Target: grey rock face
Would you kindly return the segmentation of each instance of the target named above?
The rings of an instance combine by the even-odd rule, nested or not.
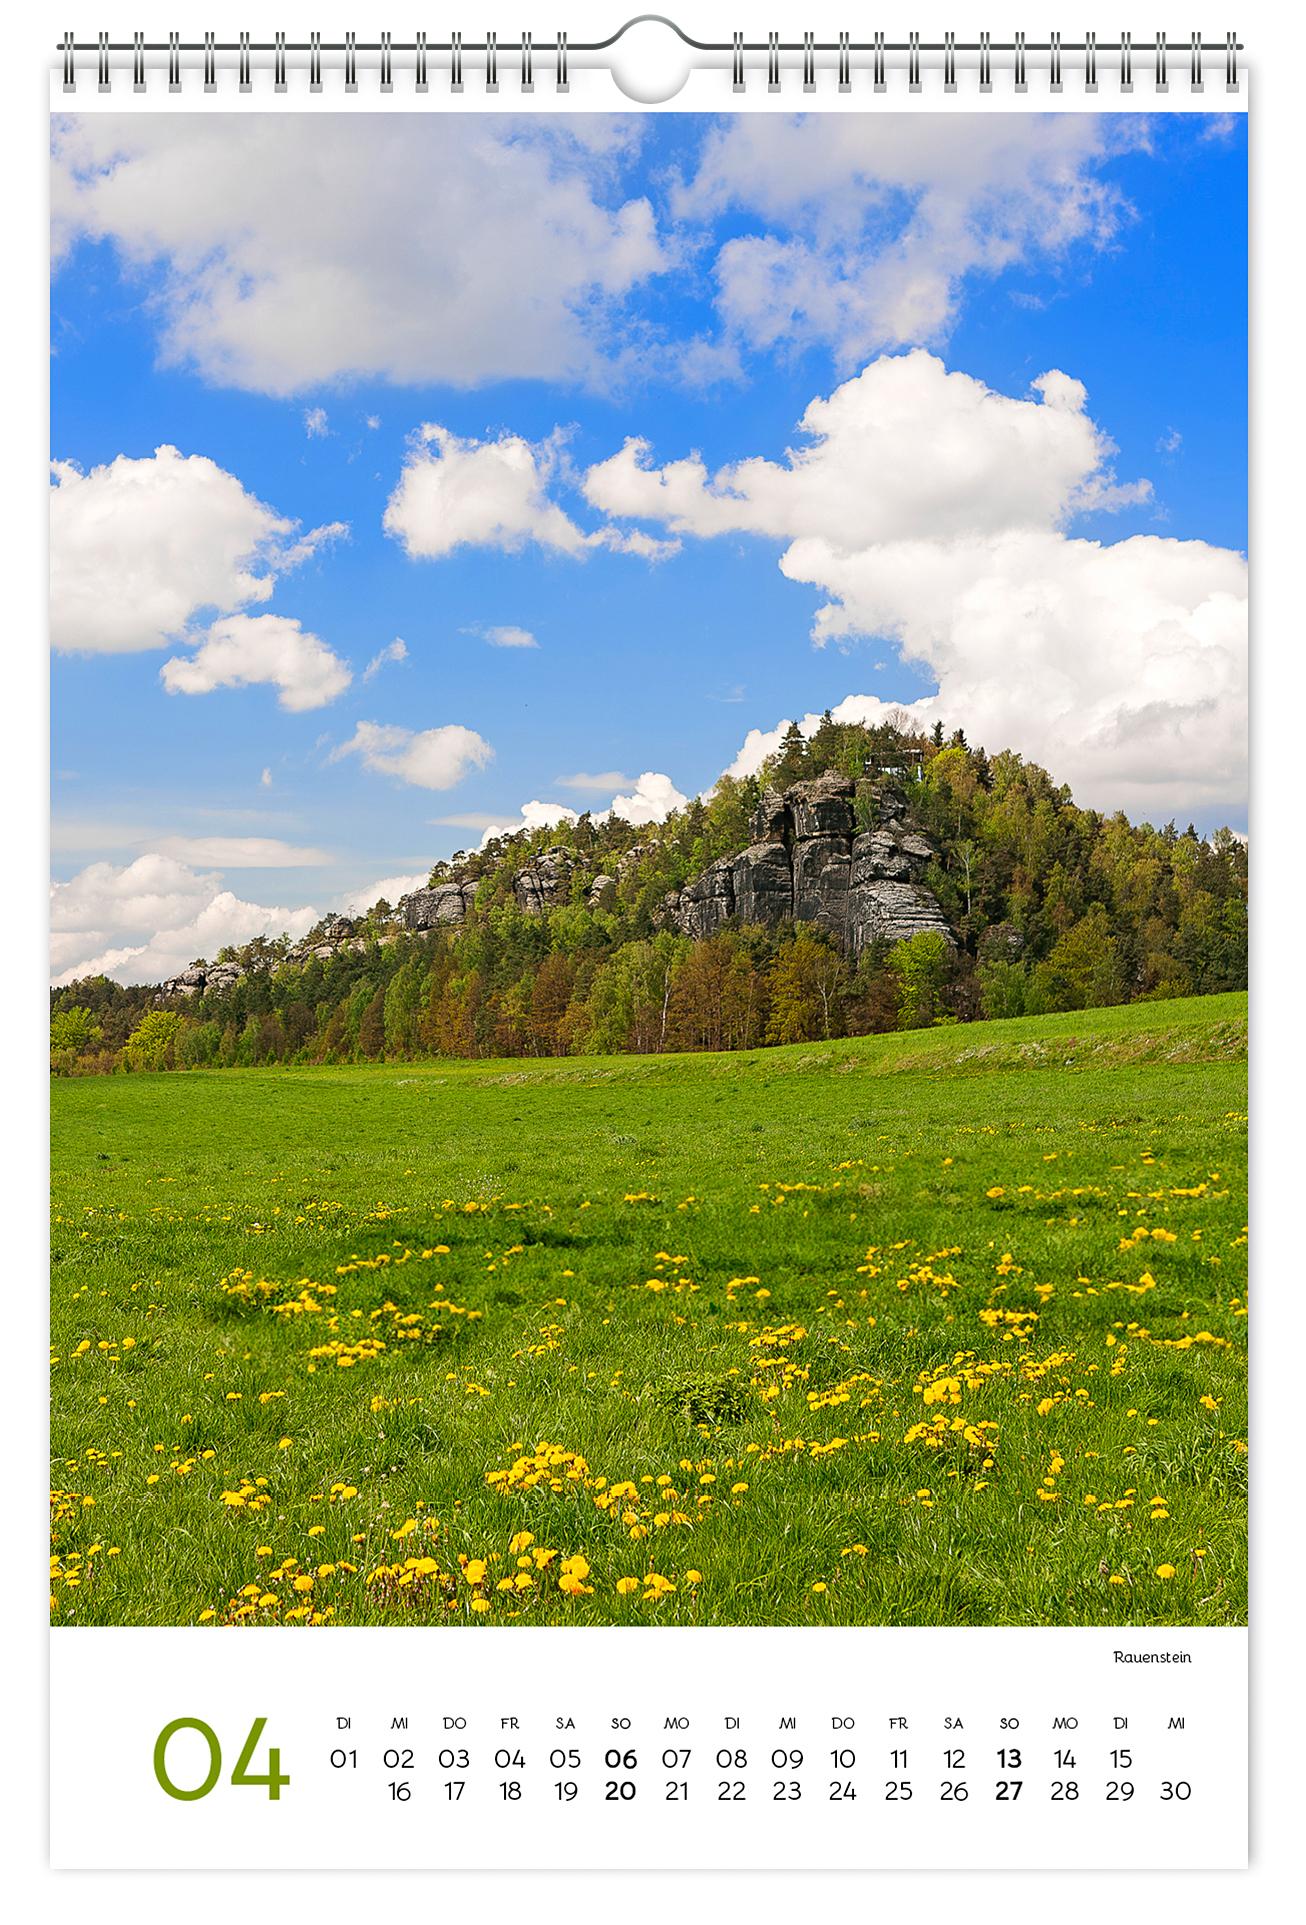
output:
[[[475,883],[455,881],[417,890],[404,897],[399,905],[406,929],[420,931],[441,926],[461,924],[466,918],[475,894]]]
[[[875,809],[877,822],[881,824],[901,821],[906,816],[908,807],[906,795],[893,781],[885,780],[877,784],[875,792]]]
[[[905,794],[891,782],[878,783],[874,795],[876,827],[855,835],[854,784],[832,772],[779,793],[767,790],[752,818],[753,844],[740,855],[720,861],[666,900],[666,920],[682,933],[701,939],[735,920],[774,928],[787,921],[808,922],[828,933],[855,956],[871,941],[901,941],[927,929],[955,941],[934,896],[919,880],[934,851],[928,840],[910,828]]]
[[[732,858],[726,858],[713,864],[673,897],[672,919],[680,932],[699,939],[716,934],[735,914],[735,896]]]
[[[830,833],[815,835],[795,843],[792,859],[793,896],[793,920],[815,924],[842,940],[846,938],[851,867],[848,836]]]
[[[616,902],[616,879],[603,872],[594,878],[589,887],[586,897],[587,907],[593,910],[608,909]]]
[[[731,874],[736,916],[742,921],[774,926],[792,917],[793,881],[789,849],[782,842],[767,842],[753,845],[731,861]]]
[[[238,963],[199,963],[191,965],[177,977],[160,983],[153,999],[157,1005],[175,999],[188,999],[208,993],[229,989],[247,973]]]
[[[651,845],[644,843],[636,843],[618,858],[616,866],[616,879],[618,883],[624,881],[631,871],[650,853]]]
[[[326,920],[313,935],[289,951],[288,961],[301,965],[313,960],[328,962],[340,953],[363,953],[370,947],[372,938],[359,933],[362,919],[337,916]],[[383,942],[390,939],[384,932],[378,939]]]
[[[204,989],[206,993],[220,992],[230,988],[244,976],[245,971],[241,965],[232,962],[215,964],[207,968],[205,975]]]
[[[784,843],[792,831],[792,823],[785,797],[775,790],[767,790],[763,794],[751,820],[750,829],[754,844],[769,842]]]
[[[924,932],[939,933],[952,945],[955,940],[933,893],[921,885],[918,878],[935,852],[929,841],[906,826],[906,802],[899,791],[885,783],[876,794],[877,827],[855,839],[852,846],[849,935],[854,956],[875,941],[895,943]]]
[[[911,883],[894,880],[870,880],[852,893],[851,946],[855,956],[876,940],[895,944],[924,932],[938,933],[952,946],[955,940],[935,897],[929,890]]]
[[[795,840],[800,841],[819,836],[834,836],[850,839],[854,830],[853,787],[852,781],[828,772],[815,780],[795,785],[788,793],[787,800],[792,822],[792,833]]]
[[[917,877],[934,853],[931,845],[924,837],[886,824],[857,837],[852,845],[853,881],[858,884],[879,879],[911,880]]]
[[[527,914],[539,914],[550,908],[564,905],[570,900],[573,875],[576,867],[576,859],[571,851],[565,848],[550,848],[531,858],[513,881],[514,894],[519,907]]]

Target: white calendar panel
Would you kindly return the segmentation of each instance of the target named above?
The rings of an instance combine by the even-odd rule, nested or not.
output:
[[[65,1629],[52,1633],[52,1862],[64,1868],[409,1867],[1233,1868],[1247,1863],[1246,1634],[1237,1630],[963,1629],[278,1630]]]

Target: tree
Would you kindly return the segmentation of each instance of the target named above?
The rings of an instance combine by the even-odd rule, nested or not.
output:
[[[772,777],[774,786],[783,790],[799,779],[807,772],[808,744],[797,722],[791,722],[781,743]]]
[[[390,980],[384,994],[383,1021],[385,1050],[389,1055],[410,1056],[417,1051],[421,993],[424,974],[420,957],[413,955],[403,964]]]
[[[1034,986],[1044,1009],[1066,1011],[1111,1005],[1123,1000],[1123,985],[1118,943],[1103,905],[1097,902],[1077,924],[1058,940],[1050,955],[1034,970]]]
[[[735,932],[724,932],[693,945],[683,957],[676,971],[670,1009],[670,1032],[674,1047],[713,1050],[747,1047],[752,1043],[760,1001],[759,987],[751,960]]]
[[[528,1032],[532,1049],[537,1055],[553,1055],[558,1053],[559,1029],[570,1000],[574,973],[573,966],[567,957],[555,954],[544,959],[536,973],[530,997]]]
[[[386,1042],[384,1016],[385,1010],[385,989],[382,985],[375,992],[365,1006],[360,1019],[358,1035],[358,1050],[367,1059],[375,1059],[384,1055]]]
[[[969,839],[961,839],[956,845],[956,856],[962,879],[962,887],[965,897],[965,912],[968,922],[972,914],[972,883],[979,852],[977,845]]]
[[[83,1005],[74,1004],[55,1011],[51,1018],[50,1033],[50,1048],[52,1057],[75,1058],[102,1040],[103,1030],[91,1011]]]
[[[174,1059],[177,1067],[187,1069],[210,1066],[217,1061],[221,1042],[221,1030],[215,1021],[185,1024],[174,1046]]]
[[[1026,1013],[1028,978],[1026,969],[1018,962],[996,958],[981,964],[978,974],[983,1015],[989,1019],[1017,1017]]]
[[[466,913],[458,923],[419,933],[403,928],[383,900],[339,930],[329,918],[313,931],[314,957],[282,937],[260,937],[225,953],[243,968],[237,981],[163,1006],[159,988],[90,976],[51,994],[51,1065],[55,1073],[105,1073],[120,1067],[184,1067],[393,1057],[733,1048],[913,1025],[1241,988],[1246,983],[1248,858],[1245,840],[1224,829],[1208,837],[1077,808],[1068,789],[1014,752],[970,749],[961,730],[926,732],[902,709],[869,728],[821,715],[809,739],[795,723],[756,776],[720,779],[714,790],[655,824],[632,825],[618,817],[506,834],[434,868],[433,880],[463,885]],[[855,966],[812,925],[744,928],[734,922],[698,943],[676,933],[667,894],[747,846],[761,787],[833,772],[854,779],[856,832],[882,821],[883,773],[913,760],[924,772],[909,794],[909,825],[927,837],[935,854],[911,879],[935,895],[961,947],[910,949],[891,963],[887,943],[866,946]],[[514,894],[523,866],[554,844],[572,850],[571,900],[540,915],[524,914]],[[599,910],[587,906],[598,874],[615,879]]]
[[[530,1003],[532,983],[529,973],[500,993],[497,1001],[492,1045],[495,1056],[517,1057],[526,1053],[529,1046]]]
[[[804,928],[782,947],[770,976],[771,1010],[767,1039],[777,1043],[801,1042],[830,1037],[836,1033],[841,1003],[847,984],[847,970],[838,952]]]
[[[448,978],[433,1012],[432,1027],[435,1046],[441,1055],[456,1057],[474,1057],[479,1054],[477,1023],[486,995],[485,979],[480,969],[472,969],[467,974]]]
[[[904,1029],[924,1028],[938,1021],[943,1011],[943,992],[952,964],[952,950],[945,937],[936,931],[919,931],[910,938],[896,944],[890,954],[889,963],[899,981],[899,1026]]]
[[[124,1056],[128,1068],[137,1072],[156,1072],[174,1067],[176,1044],[183,1027],[183,1020],[177,1012],[165,1010],[151,1010],[143,1017],[130,1036],[124,1048]]]

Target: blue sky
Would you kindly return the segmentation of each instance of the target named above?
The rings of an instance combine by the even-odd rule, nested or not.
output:
[[[206,949],[426,868],[532,803],[601,808],[627,792],[650,814],[751,763],[781,721],[857,699],[906,704],[1045,762],[1094,807],[1244,825],[1246,150],[1241,118],[915,117],[733,123],[670,115],[584,125],[404,119],[404,125],[286,115],[276,127],[155,115],[136,123],[91,116],[56,130],[52,449],[56,462],[53,799],[57,974],[97,966],[138,981]],[[207,559],[244,516],[254,532],[216,580]],[[824,433],[797,431],[809,405],[829,400]],[[605,467],[631,437],[644,444],[620,477]],[[315,639],[311,688],[290,622]],[[166,443],[192,466],[162,472],[152,457]],[[494,646],[503,628],[527,631],[535,646]],[[398,637],[407,656],[363,672]],[[820,455],[796,476],[787,447]],[[669,470],[697,452],[707,475]]]

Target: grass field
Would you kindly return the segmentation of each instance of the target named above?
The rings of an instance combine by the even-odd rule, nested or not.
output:
[[[56,1623],[1237,1623],[1245,1620],[1245,997],[1224,996],[744,1054],[120,1076],[56,1082],[54,1105],[52,1609]]]

